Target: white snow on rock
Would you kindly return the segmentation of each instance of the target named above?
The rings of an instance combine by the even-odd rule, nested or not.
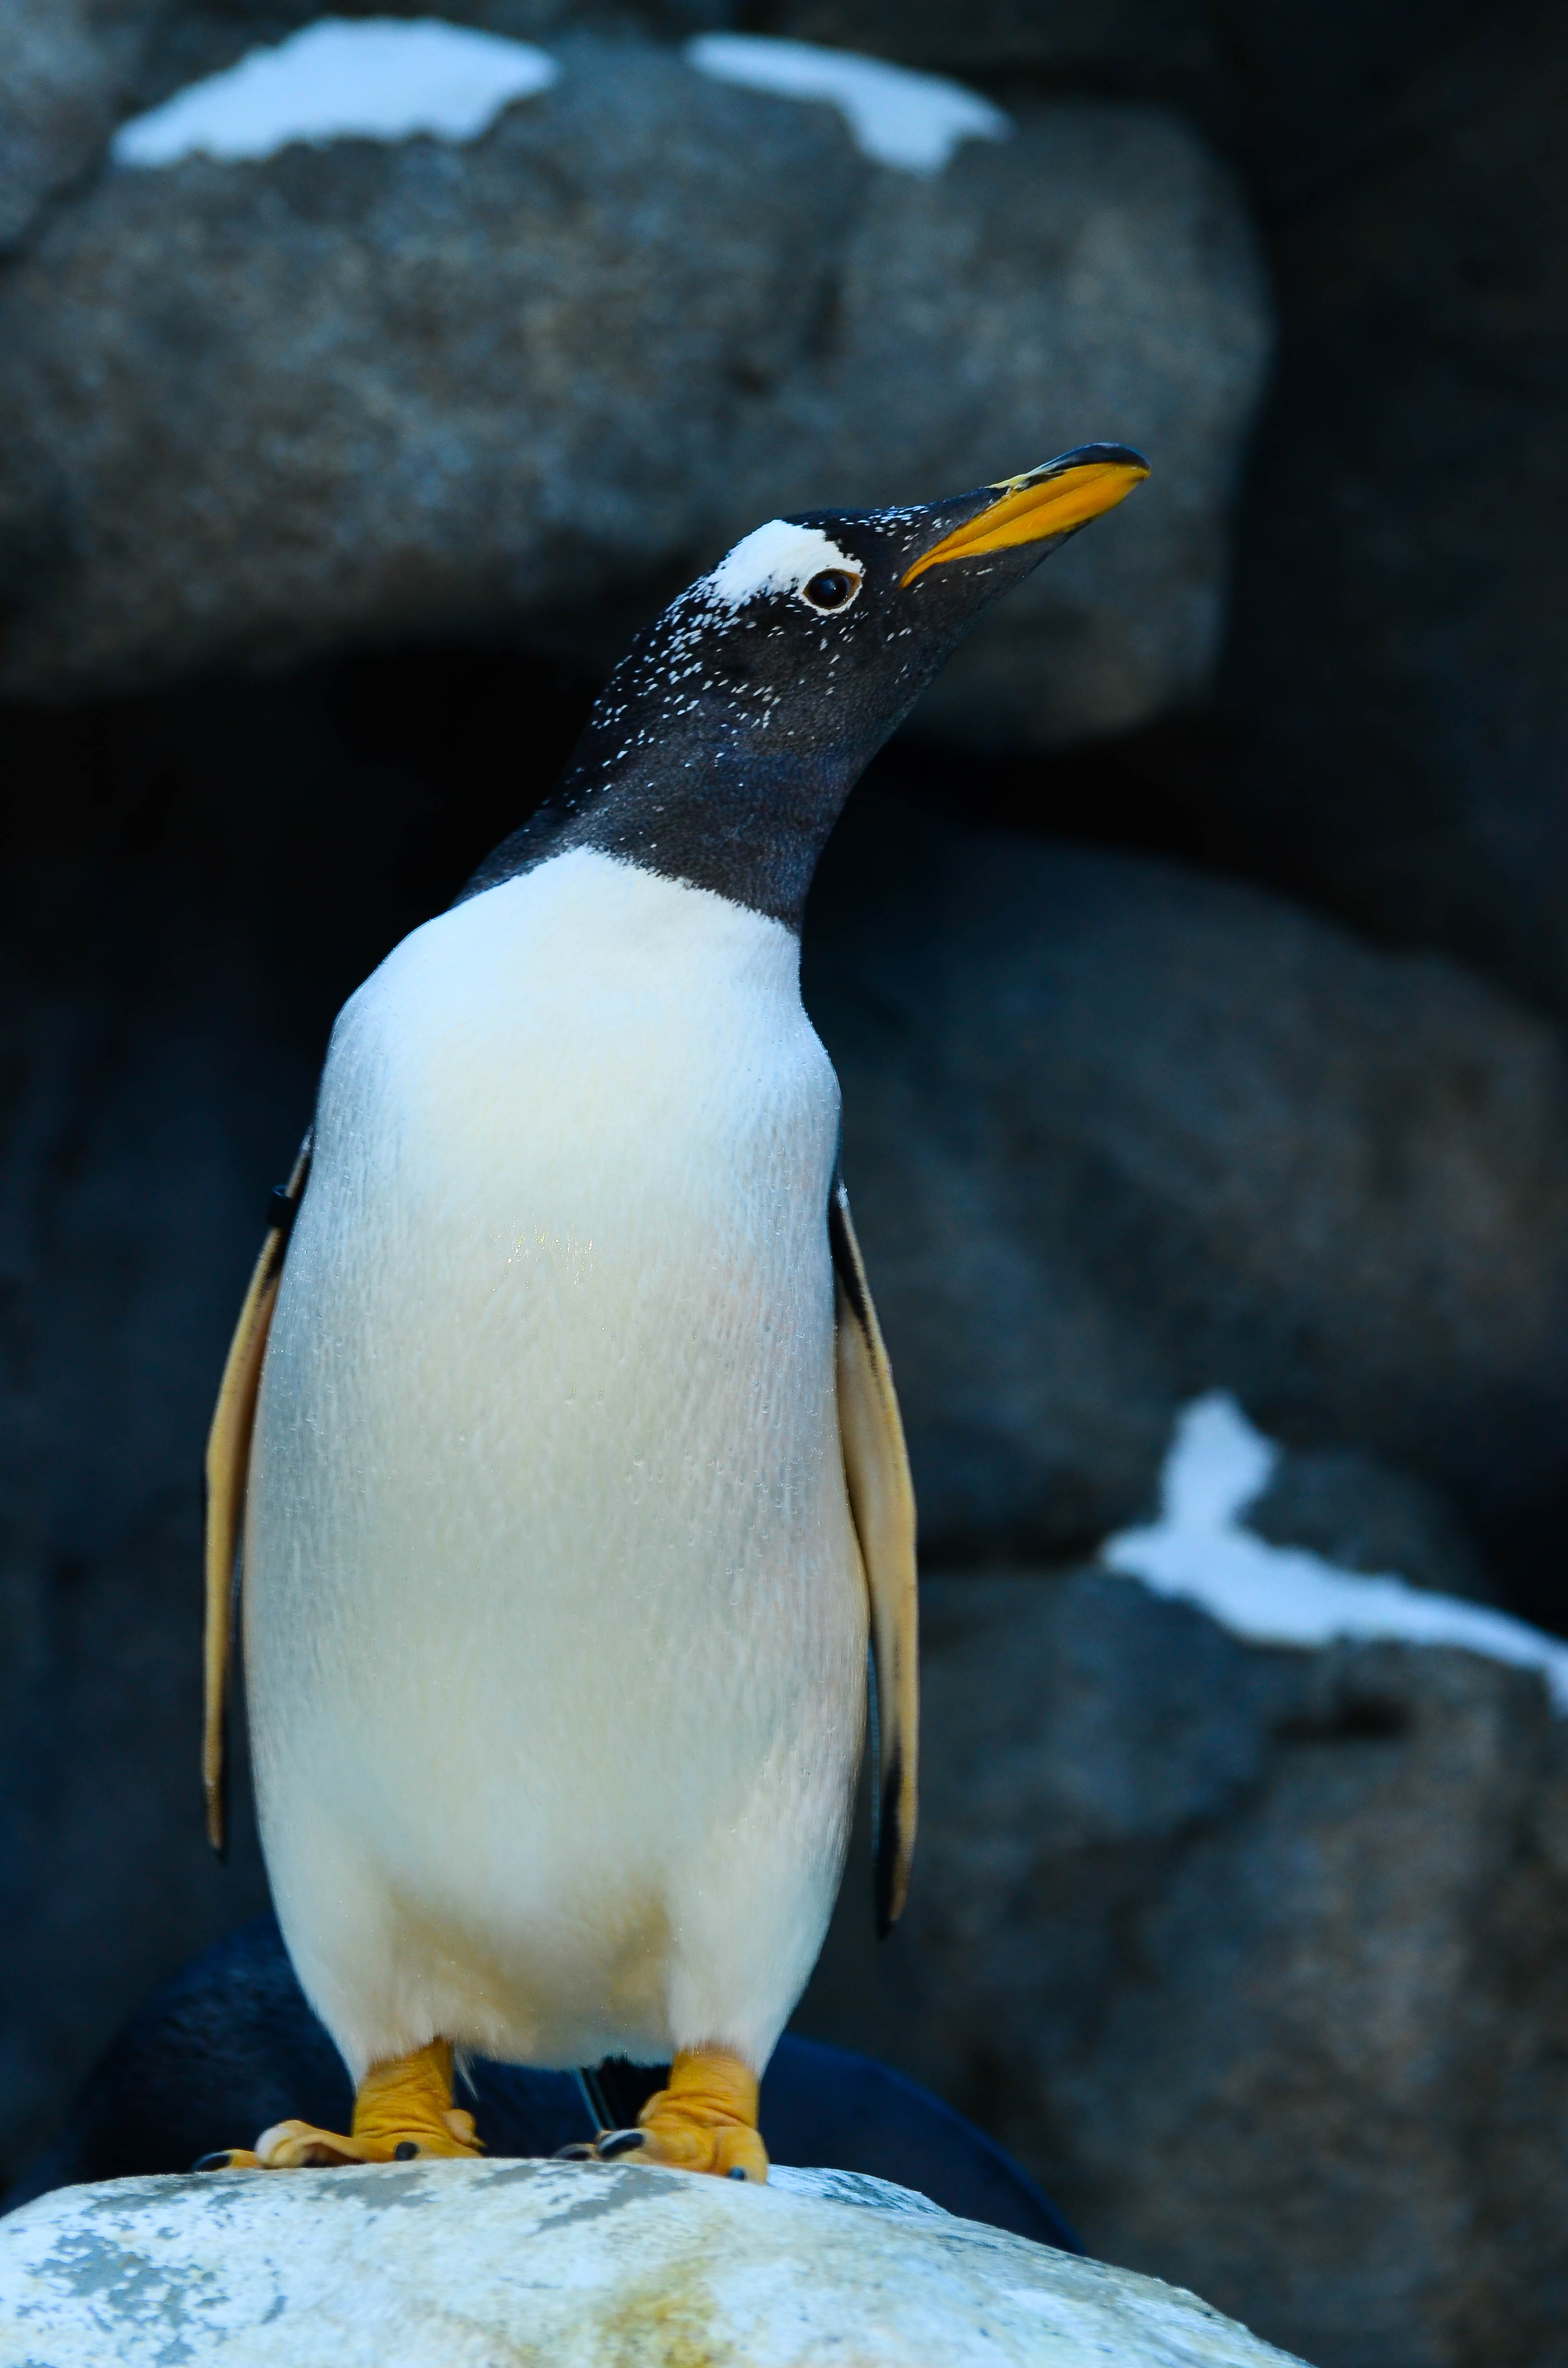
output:
[[[394,142],[422,133],[455,142],[475,140],[511,103],[546,89],[560,78],[557,61],[537,47],[436,19],[322,18],[275,46],[252,50],[233,68],[191,85],[157,108],[121,125],[111,144],[110,156],[121,165],[165,166],[197,153],[222,161],[263,158],[293,142],[325,142],[350,136]]]
[[[1156,1593],[1194,1602],[1232,1633],[1253,1643],[1320,1648],[1342,1637],[1454,1646],[1545,1673],[1556,1711],[1568,1714],[1568,1647],[1520,1620],[1463,1600],[1415,1588],[1395,1575],[1362,1576],[1337,1568],[1308,1550],[1274,1545],[1244,1529],[1240,1517],[1267,1484],[1280,1451],[1253,1427],[1232,1396],[1216,1391],[1191,1402],[1180,1414],[1162,1475],[1160,1520],[1154,1524],[1119,1531],[1100,1551],[1109,1568],[1139,1578]]]
[[[548,2361],[553,2368],[604,2368],[607,2362],[722,2362],[725,2368],[811,2368],[828,2360],[873,2368],[1281,2368],[1284,2356],[1184,2292],[935,2212],[910,2213],[906,2192],[857,2178],[855,2202],[830,2201],[803,2188],[844,2174],[791,2173],[765,2187],[631,2166],[472,2160],[356,2169],[134,2179],[55,2192],[0,2222],[0,2368],[481,2368],[499,2361]]]
[[[840,108],[861,152],[881,164],[927,176],[940,173],[961,141],[972,138],[1000,140],[1011,133],[1011,120],[1001,108],[955,81],[899,67],[876,58],[784,39],[740,33],[710,33],[694,37],[686,46],[690,64],[713,78],[790,97],[828,101]]]

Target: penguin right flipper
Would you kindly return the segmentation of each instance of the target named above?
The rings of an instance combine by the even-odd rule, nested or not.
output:
[[[918,1694],[917,1590],[915,1501],[902,1423],[891,1368],[869,1289],[842,1178],[835,1178],[829,1202],[829,1233],[836,1281],[836,1366],[840,1431],[850,1506],[868,1581],[877,1716],[875,1903],[879,1933],[885,1935],[898,1919],[907,1894],[917,1816]]]
[[[222,1857],[225,1843],[225,1728],[237,1594],[236,1561],[243,1525],[251,1444],[262,1365],[293,1216],[309,1174],[312,1138],[307,1135],[287,1183],[277,1197],[278,1212],[254,1270],[229,1350],[208,1440],[205,1465],[205,1593],[203,1775],[209,1842]]]

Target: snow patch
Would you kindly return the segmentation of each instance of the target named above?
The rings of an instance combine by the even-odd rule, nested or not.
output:
[[[360,137],[394,142],[421,133],[457,142],[479,138],[508,105],[553,85],[561,72],[554,59],[533,46],[436,19],[322,18],[275,46],[252,50],[233,68],[189,85],[160,107],[122,124],[111,144],[111,157],[121,165],[166,166],[196,153],[224,162],[267,157],[290,143]]]
[[[793,40],[741,33],[710,33],[693,38],[685,48],[689,63],[712,78],[796,98],[826,100],[840,108],[861,152],[880,164],[928,176],[940,173],[961,141],[971,138],[1000,140],[1010,135],[1012,120],[1003,110],[955,81],[899,67],[875,58]]]
[[[1310,1551],[1271,1544],[1243,1527],[1239,1517],[1262,1493],[1278,1462],[1280,1450],[1255,1429],[1229,1394],[1214,1391],[1183,1408],[1162,1474],[1160,1519],[1155,1524],[1119,1531],[1106,1542],[1100,1558],[1113,1570],[1137,1577],[1156,1593],[1195,1603],[1233,1634],[1257,1644],[1318,1647],[1346,1638],[1458,1646],[1499,1661],[1543,1671],[1557,1713],[1568,1715],[1568,1647],[1521,1621],[1471,1601],[1418,1588],[1394,1575],[1362,1576],[1338,1569]]]
[[[775,518],[756,529],[734,546],[699,585],[711,605],[735,609],[761,592],[795,591],[824,569],[841,569],[859,580],[864,572],[860,563],[843,552],[824,532]]]

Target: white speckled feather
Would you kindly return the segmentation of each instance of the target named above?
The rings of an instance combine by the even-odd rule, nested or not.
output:
[[[354,2070],[440,2034],[503,2057],[562,2065],[716,2042],[764,2062],[816,1955],[836,1889],[863,1718],[867,1601],[846,1493],[834,1383],[834,1289],[825,1218],[839,1121],[836,1079],[800,1004],[797,940],[779,922],[597,853],[577,848],[462,904],[406,939],[343,1011],[323,1077],[312,1177],[290,1247],[264,1372],[247,1503],[245,1648],[258,1794],[276,1902],[301,1978]]]

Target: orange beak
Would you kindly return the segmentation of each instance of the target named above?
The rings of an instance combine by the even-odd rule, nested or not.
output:
[[[1068,534],[1120,503],[1149,472],[1148,464],[1130,450],[1112,447],[1087,450],[1095,457],[1069,455],[990,488],[1000,497],[949,534],[911,566],[901,580],[904,586],[933,566]]]

